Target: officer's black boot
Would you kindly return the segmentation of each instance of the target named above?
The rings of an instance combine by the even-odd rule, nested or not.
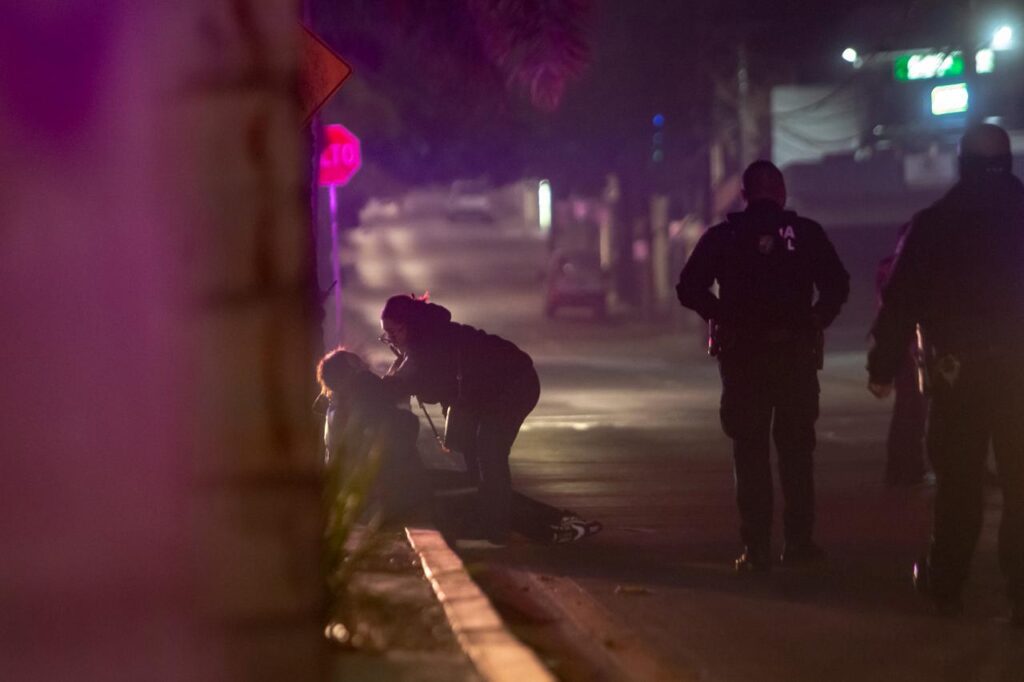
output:
[[[962,601],[958,594],[949,594],[936,590],[928,557],[923,557],[913,564],[913,581],[916,591],[930,598],[937,614],[943,617],[956,617],[962,615],[964,609]]]
[[[787,567],[806,566],[819,564],[825,561],[827,556],[825,551],[819,546],[811,540],[801,542],[787,542],[780,557],[780,563]]]
[[[926,556],[922,556],[912,565],[912,576],[914,588],[918,593],[926,596],[930,595],[929,576],[928,564]]]
[[[766,544],[762,545],[747,545],[742,555],[735,560],[735,568],[738,573],[764,573],[770,571],[772,567],[772,559],[770,546]]]
[[[932,600],[936,614],[945,618],[955,618],[963,615],[964,609],[962,600],[958,597],[950,597],[933,595]]]

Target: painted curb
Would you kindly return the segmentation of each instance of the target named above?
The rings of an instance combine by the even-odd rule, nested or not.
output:
[[[461,647],[483,678],[489,682],[556,682],[556,678],[547,670],[536,655],[511,634],[490,602],[469,575],[462,562],[436,529],[407,527],[405,531],[410,544],[419,557],[423,570],[444,610],[450,625]]]

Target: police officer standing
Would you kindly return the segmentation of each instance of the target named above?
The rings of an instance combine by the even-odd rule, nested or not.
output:
[[[756,161],[743,172],[742,192],[747,205],[743,212],[730,214],[725,222],[707,229],[683,269],[676,290],[681,304],[698,312],[714,331],[709,350],[718,357],[722,381],[721,420],[724,432],[733,440],[736,487],[744,552],[735,562],[737,571],[768,571],[773,563],[770,544],[773,507],[773,486],[770,459],[770,437],[774,437],[785,507],[783,518],[785,545],[781,560],[785,565],[822,561],[825,552],[812,541],[814,517],[813,456],[819,393],[817,374],[822,358],[822,331],[833,321],[849,294],[849,276],[821,226],[784,208],[788,197],[782,172],[768,161]],[[719,296],[709,290],[717,280]]]
[[[1024,367],[1019,354],[1024,341],[1024,187],[1012,173],[1010,141],[1004,129],[984,123],[968,129],[960,143],[960,181],[940,200],[917,215],[900,250],[872,330],[873,346],[868,355],[869,390],[880,399],[888,395],[907,347],[918,325],[926,342],[931,401],[926,447],[937,478],[932,541],[927,559],[916,567],[917,586],[931,597],[940,614],[955,615],[962,610],[961,594],[982,523],[985,464],[990,444],[994,450],[1003,492],[1003,513],[999,536],[999,561],[1006,577],[1015,626],[1024,626]]]

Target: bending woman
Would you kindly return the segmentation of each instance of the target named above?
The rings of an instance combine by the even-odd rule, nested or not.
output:
[[[395,398],[415,396],[426,403],[440,403],[447,412],[446,445],[464,455],[469,476],[479,484],[478,504],[484,538],[500,545],[507,541],[510,525],[511,480],[509,461],[511,448],[525,419],[538,403],[540,384],[530,356],[509,341],[475,328],[453,322],[447,309],[414,296],[398,295],[388,299],[381,316],[382,328],[387,338],[403,355],[402,363],[383,381]]]

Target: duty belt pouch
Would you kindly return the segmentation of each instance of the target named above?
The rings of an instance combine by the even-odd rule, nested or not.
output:
[[[738,342],[737,336],[733,328],[728,325],[724,326],[715,320],[708,320],[708,331],[707,352],[710,357],[716,357],[720,359],[722,355],[728,355]]]
[[[718,356],[721,352],[722,348],[722,344],[720,336],[720,328],[714,319],[708,321],[708,331],[707,352],[709,356],[714,357]]]

